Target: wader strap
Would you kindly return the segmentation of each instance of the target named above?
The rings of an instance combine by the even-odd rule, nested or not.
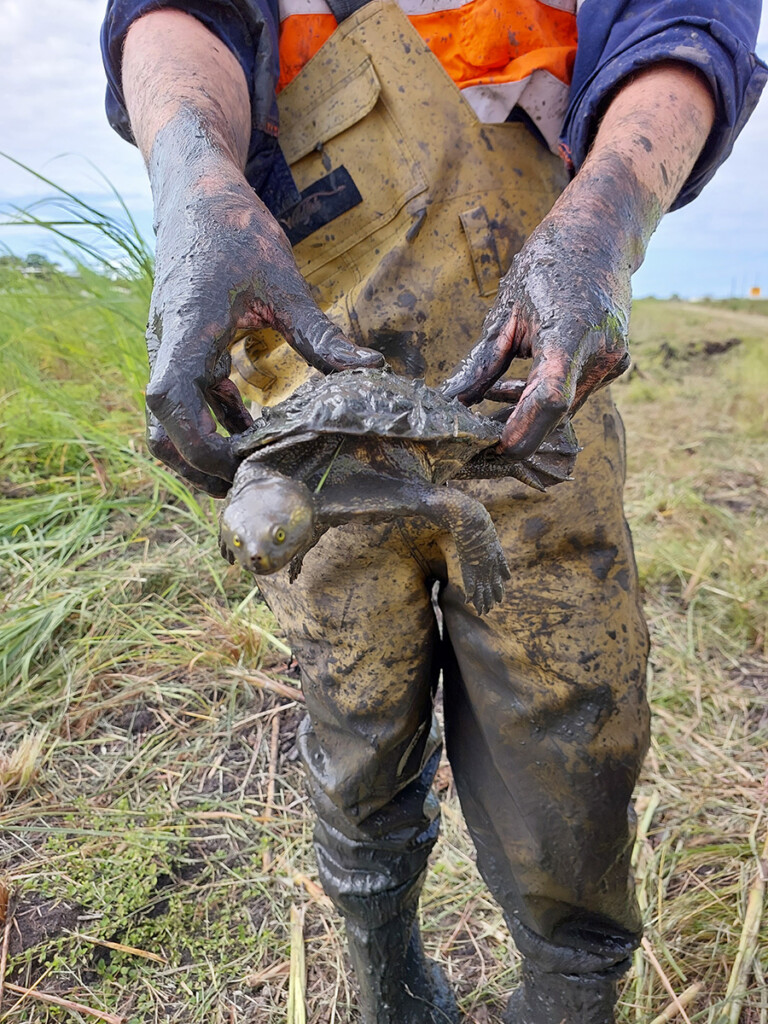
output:
[[[339,24],[364,6],[370,0],[327,0],[328,5]]]

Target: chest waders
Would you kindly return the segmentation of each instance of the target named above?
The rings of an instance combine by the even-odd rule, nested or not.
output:
[[[452,539],[417,519],[368,527],[351,524],[328,532],[306,557],[299,581],[289,586],[286,570],[259,582],[301,666],[308,713],[298,742],[317,816],[315,843],[322,884],[345,919],[364,1024],[442,1024],[457,1017],[444,981],[424,959],[415,915],[428,857],[438,834],[438,804],[430,789],[442,746],[433,715],[433,695],[442,671],[447,749],[464,813],[486,882],[503,909],[523,961],[523,984],[510,1001],[509,1019],[520,1024],[607,1024],[612,1021],[616,983],[639,939],[640,923],[628,866],[634,829],[630,798],[648,743],[648,716],[643,687],[648,640],[638,602],[635,565],[621,502],[624,470],[623,431],[609,395],[603,390],[577,416],[580,452],[574,480],[542,495],[511,481],[466,484],[493,517],[513,575],[504,602],[481,619],[464,601]],[[383,350],[396,370],[437,384],[475,341],[502,272],[565,184],[559,162],[519,124],[482,125],[396,4],[375,0],[347,18],[280,96],[281,141],[303,199],[285,220],[298,262],[320,304],[357,342]],[[233,360],[245,390],[266,404],[276,401],[297,385],[308,370],[286,346],[264,335],[240,343]],[[431,599],[435,583],[443,624],[437,622]]]

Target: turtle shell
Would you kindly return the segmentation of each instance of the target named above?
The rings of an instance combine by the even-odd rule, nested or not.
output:
[[[481,450],[495,444],[501,436],[502,424],[493,419],[473,414],[455,399],[448,399],[421,381],[400,377],[389,369],[353,369],[309,380],[278,405],[263,410],[261,415],[247,431],[233,439],[233,448],[236,455],[247,456],[268,445],[296,438],[297,443],[322,434],[388,437],[412,440],[423,443],[452,441],[468,446],[467,458],[471,457],[472,449]]]

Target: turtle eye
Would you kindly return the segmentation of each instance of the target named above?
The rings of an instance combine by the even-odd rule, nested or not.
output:
[[[241,547],[242,541],[239,535],[235,534],[232,539],[233,546],[237,548]]]
[[[283,527],[277,527],[273,534],[273,539],[277,544],[281,544],[285,541],[286,537],[285,531]]]

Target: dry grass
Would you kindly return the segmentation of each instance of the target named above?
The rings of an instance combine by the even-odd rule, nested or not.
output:
[[[703,987],[687,1011],[692,1019],[711,1020],[732,1008],[722,1004],[743,925],[750,884],[766,867],[760,856],[768,829],[766,741],[768,737],[768,548],[765,541],[768,500],[765,459],[768,317],[716,306],[639,302],[633,322],[637,366],[633,377],[616,388],[631,443],[626,506],[633,528],[653,640],[651,690],[656,729],[639,801],[659,802],[647,839],[639,846],[639,887],[646,908],[647,934],[676,992],[697,980]],[[638,955],[629,990],[639,1020],[658,1011],[664,996],[646,956]],[[741,1018],[747,1024],[766,1021],[768,999],[764,978],[768,963],[758,958]]]
[[[0,755],[0,809],[8,798],[18,798],[27,790],[38,774],[42,757],[50,751],[50,746],[47,742],[49,738],[47,729],[43,728],[32,732],[22,737],[6,752]]]
[[[28,988],[139,1024],[270,1024],[287,1019],[293,945],[293,988],[301,985],[296,908],[302,912],[309,1024],[345,1024],[354,1020],[354,998],[336,919],[317,884],[310,843],[311,821],[293,744],[301,710],[296,669],[246,580],[217,556],[212,503],[186,491],[141,454],[136,402],[146,281],[16,279],[8,273],[0,292],[5,421],[0,518],[0,649],[5,682],[0,693],[0,864],[8,964],[0,1021],[21,1024],[94,1018],[23,994]],[[628,501],[654,642],[651,679],[656,731],[638,801],[642,826],[636,853],[637,881],[649,939],[622,991],[621,1022],[650,1022],[682,994],[690,1021],[715,1021],[722,1012],[766,833],[768,699],[765,410],[767,316],[713,306],[644,302],[637,305],[633,326],[637,364],[631,379],[616,388],[630,437]],[[469,1022],[496,1023],[518,970],[500,914],[476,872],[447,766],[439,774],[445,825],[423,902],[426,946],[448,969]],[[740,1016],[742,1024],[767,1024],[764,951],[755,964]],[[703,345],[736,336],[742,343],[707,356]]]

